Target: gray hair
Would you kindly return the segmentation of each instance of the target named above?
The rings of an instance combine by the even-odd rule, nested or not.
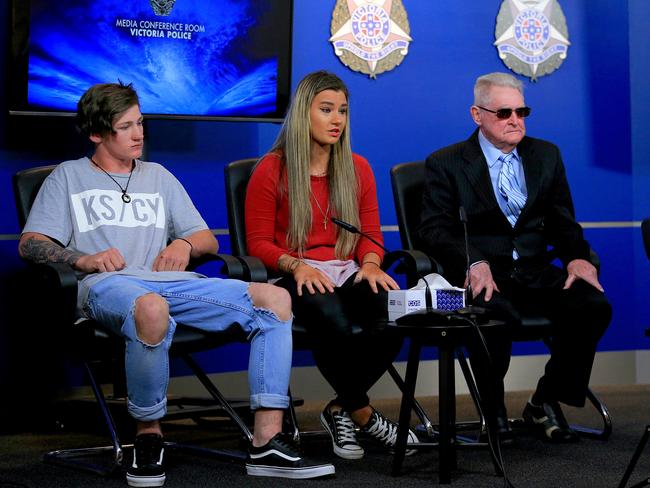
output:
[[[490,89],[494,86],[509,87],[518,90],[523,95],[523,83],[518,79],[508,73],[494,72],[478,77],[474,86],[474,104],[484,106],[488,105],[490,102]]]

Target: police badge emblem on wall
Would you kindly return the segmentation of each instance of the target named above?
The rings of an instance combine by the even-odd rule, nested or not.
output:
[[[171,12],[176,0],[150,0],[150,3],[153,9],[155,15],[160,16],[168,16]]]
[[[372,78],[384,72],[391,70],[400,64],[408,52],[409,43],[412,39],[409,35],[409,25],[406,11],[401,0],[337,0],[332,16],[330,41],[336,54],[344,65],[355,71],[367,74]]]
[[[568,31],[565,17],[557,0],[503,0],[497,17],[494,44],[497,48],[499,56],[507,67],[516,73],[529,77],[534,81],[541,76],[549,74],[558,69],[567,56],[568,47],[570,43],[568,39]]]

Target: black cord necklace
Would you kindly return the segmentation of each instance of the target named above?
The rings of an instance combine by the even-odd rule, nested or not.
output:
[[[127,182],[126,186],[123,188],[117,180],[112,176],[107,171],[94,161],[92,157],[90,159],[92,163],[96,166],[108,176],[113,180],[120,189],[122,193],[121,199],[122,199],[124,203],[131,203],[131,197],[127,192],[130,181],[133,171],[135,167],[135,160],[132,160],[132,165]]]

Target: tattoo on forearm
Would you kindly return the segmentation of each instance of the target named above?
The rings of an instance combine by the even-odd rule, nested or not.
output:
[[[76,250],[64,248],[54,242],[31,238],[21,245],[22,256],[36,263],[59,262],[64,262],[73,265],[83,254]]]
[[[278,269],[281,271],[292,274],[300,264],[304,264],[304,260],[287,255],[282,255],[278,261]]]

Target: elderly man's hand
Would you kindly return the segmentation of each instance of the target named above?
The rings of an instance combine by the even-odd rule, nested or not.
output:
[[[583,259],[574,259],[567,266],[568,277],[567,278],[564,285],[564,289],[569,289],[576,280],[583,280],[590,284],[599,291],[604,292],[604,290],[598,279],[596,268],[589,262]]]
[[[491,299],[494,291],[499,291],[498,287],[494,281],[491,272],[489,264],[486,262],[481,262],[470,267],[469,276],[465,281],[465,287],[467,287],[469,278],[469,283],[471,283],[472,297],[475,298],[485,289],[485,295],[484,299],[486,302]]]

